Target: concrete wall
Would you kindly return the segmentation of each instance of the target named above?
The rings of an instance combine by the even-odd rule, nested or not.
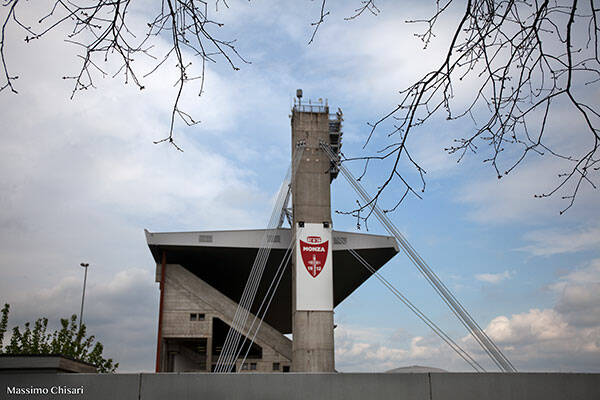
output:
[[[300,400],[313,399],[350,400],[354,399],[463,400],[559,400],[600,399],[600,374],[530,373],[508,374],[432,373],[400,374],[357,374],[353,373],[329,374],[236,374],[167,373],[161,374],[26,374],[20,375],[0,374],[0,399],[31,398],[23,395],[7,394],[7,388],[46,388],[50,391],[54,387],[83,388],[83,394],[71,395],[52,395],[52,399],[128,399],[155,400],[170,398],[185,400],[202,398],[211,399],[281,399]],[[47,398],[42,396],[30,396],[35,398]]]
[[[233,301],[180,265],[176,264],[167,264],[165,270],[164,302],[163,306],[162,335],[163,339],[207,338],[207,366],[208,370],[216,360],[211,356],[212,342],[212,318],[217,317],[231,326],[237,309],[237,304]],[[278,331],[267,323],[263,322],[255,340],[256,344],[262,347],[263,351],[262,360],[247,360],[247,362],[257,363],[256,371],[263,372],[269,372],[273,370],[273,363],[279,362],[281,366],[291,366],[292,352],[292,342]],[[166,344],[161,350],[161,371],[167,370]],[[190,313],[205,313],[205,321],[190,321]],[[254,319],[254,314],[250,314],[244,330],[249,330]],[[180,357],[176,361],[176,367],[185,368],[186,363]],[[236,369],[241,370],[241,359],[236,362]]]

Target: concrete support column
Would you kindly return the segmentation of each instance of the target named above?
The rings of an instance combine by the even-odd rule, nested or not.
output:
[[[333,323],[333,311],[295,311],[294,316],[292,372],[334,372],[334,346]]]
[[[329,115],[327,106],[303,109],[300,105],[292,110],[292,160],[295,160],[297,143],[301,141],[305,144],[302,157],[296,166],[292,183],[294,230],[300,222],[331,225],[330,184],[330,160],[320,147],[320,140],[329,143]],[[292,261],[292,323],[293,337],[292,372],[334,372],[333,311],[298,310],[296,303],[297,284],[296,279],[297,268],[302,268],[296,265],[296,248],[295,246]]]
[[[208,336],[207,341],[206,349],[207,353],[206,355],[207,371],[210,372],[212,371],[212,364],[213,360],[212,355],[212,339],[213,341],[212,334],[212,321],[210,322],[211,326],[211,334]]]

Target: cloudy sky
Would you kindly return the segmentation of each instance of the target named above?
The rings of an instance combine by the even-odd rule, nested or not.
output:
[[[153,262],[142,231],[177,231],[265,227],[275,193],[286,171],[290,152],[290,108],[296,88],[304,89],[305,98],[327,98],[331,107],[344,110],[344,153],[349,156],[360,156],[370,123],[383,115],[399,102],[398,92],[438,63],[456,13],[441,21],[436,40],[426,51],[413,33],[420,29],[403,21],[427,16],[430,9],[393,2],[380,2],[381,14],[347,21],[356,5],[335,7],[310,46],[311,22],[318,19],[320,2],[281,2],[271,6],[259,1],[230,1],[230,8],[220,7],[212,18],[225,23],[221,36],[237,39],[237,48],[249,62],[235,73],[222,60],[207,67],[205,92],[200,99],[192,85],[183,97],[184,108],[202,122],[192,128],[176,125],[175,136],[184,153],[168,145],[153,145],[167,133],[176,77],[174,61],[144,80],[146,91],[124,83],[124,76],[97,78],[96,87],[69,100],[73,82],[60,78],[78,72],[77,47],[63,42],[60,30],[49,35],[46,40],[23,43],[23,33],[9,28],[6,50],[19,95],[0,93],[0,246],[1,262],[0,301],[11,303],[10,326],[46,316],[53,320],[79,312],[83,272],[78,263],[90,262],[84,319],[92,333],[105,345],[107,355],[121,362],[120,371],[151,371],[154,367],[158,301]],[[422,200],[410,198],[390,217],[520,371],[600,371],[600,192],[584,186],[573,208],[559,216],[566,203],[558,197],[537,200],[532,196],[552,188],[564,163],[548,157],[529,157],[515,173],[498,180],[482,154],[470,155],[460,163],[442,151],[470,125],[435,119],[411,138],[412,153],[427,172],[427,187]],[[470,369],[374,279],[366,283],[336,309],[336,368],[342,371],[381,371],[418,363],[462,372]],[[400,254],[382,269],[382,274],[491,370],[490,364],[407,259]],[[580,122],[565,109],[556,109],[550,137],[554,144],[570,149],[586,139]],[[349,210],[357,199],[341,177],[331,186],[335,210]],[[374,166],[362,183],[372,192],[380,184],[385,168]],[[336,214],[333,221],[337,230],[356,230],[356,220]],[[132,25],[142,25],[150,16],[132,8]],[[135,64],[144,73],[152,69],[152,59],[136,58]],[[394,204],[401,189],[392,187],[384,201]],[[368,232],[386,233],[373,219]],[[157,37],[155,49],[158,55],[168,45]],[[24,9],[20,15],[39,15],[44,9]],[[349,165],[360,174],[361,165]]]

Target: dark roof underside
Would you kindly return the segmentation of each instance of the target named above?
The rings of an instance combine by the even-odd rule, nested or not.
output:
[[[149,245],[156,260],[160,260],[160,254],[162,250],[166,250],[167,264],[179,264],[184,267],[234,301],[239,302],[256,256],[258,249],[251,248],[181,246],[167,246]],[[334,306],[338,305],[364,282],[369,278],[370,274],[347,250],[333,251]],[[292,333],[291,300],[291,267],[288,263],[276,293],[265,318],[266,322],[282,333]],[[256,314],[281,261],[285,253],[284,249],[272,249],[251,311]],[[397,252],[393,247],[355,250],[372,266],[377,270],[393,257]]]

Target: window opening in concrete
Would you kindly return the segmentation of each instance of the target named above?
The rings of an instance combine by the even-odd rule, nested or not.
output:
[[[268,242],[275,243],[280,243],[281,239],[280,235],[268,235],[267,238]]]
[[[283,366],[283,371],[284,373],[289,372],[290,372],[290,366]]]
[[[229,325],[220,319],[215,317],[211,320],[213,321],[212,326],[212,353],[213,359],[217,359],[221,352],[230,327]],[[253,343],[248,352],[248,348],[250,344],[250,339],[244,340],[245,336],[242,335],[236,350],[239,351],[240,358],[243,358],[247,351],[248,353],[247,359],[262,359],[262,347],[254,343]]]
[[[167,361],[167,370],[164,372],[190,372],[207,371],[207,338],[189,339],[170,338],[166,342],[166,348],[168,356]]]
[[[257,363],[250,363],[250,370],[256,370],[257,368]]]
[[[190,313],[190,321],[204,321],[205,319],[205,314],[203,313]]]
[[[279,371],[280,369],[280,364],[279,362],[275,362],[272,367],[273,371]]]
[[[209,243],[213,242],[213,236],[211,235],[199,235],[199,242],[204,243]]]

